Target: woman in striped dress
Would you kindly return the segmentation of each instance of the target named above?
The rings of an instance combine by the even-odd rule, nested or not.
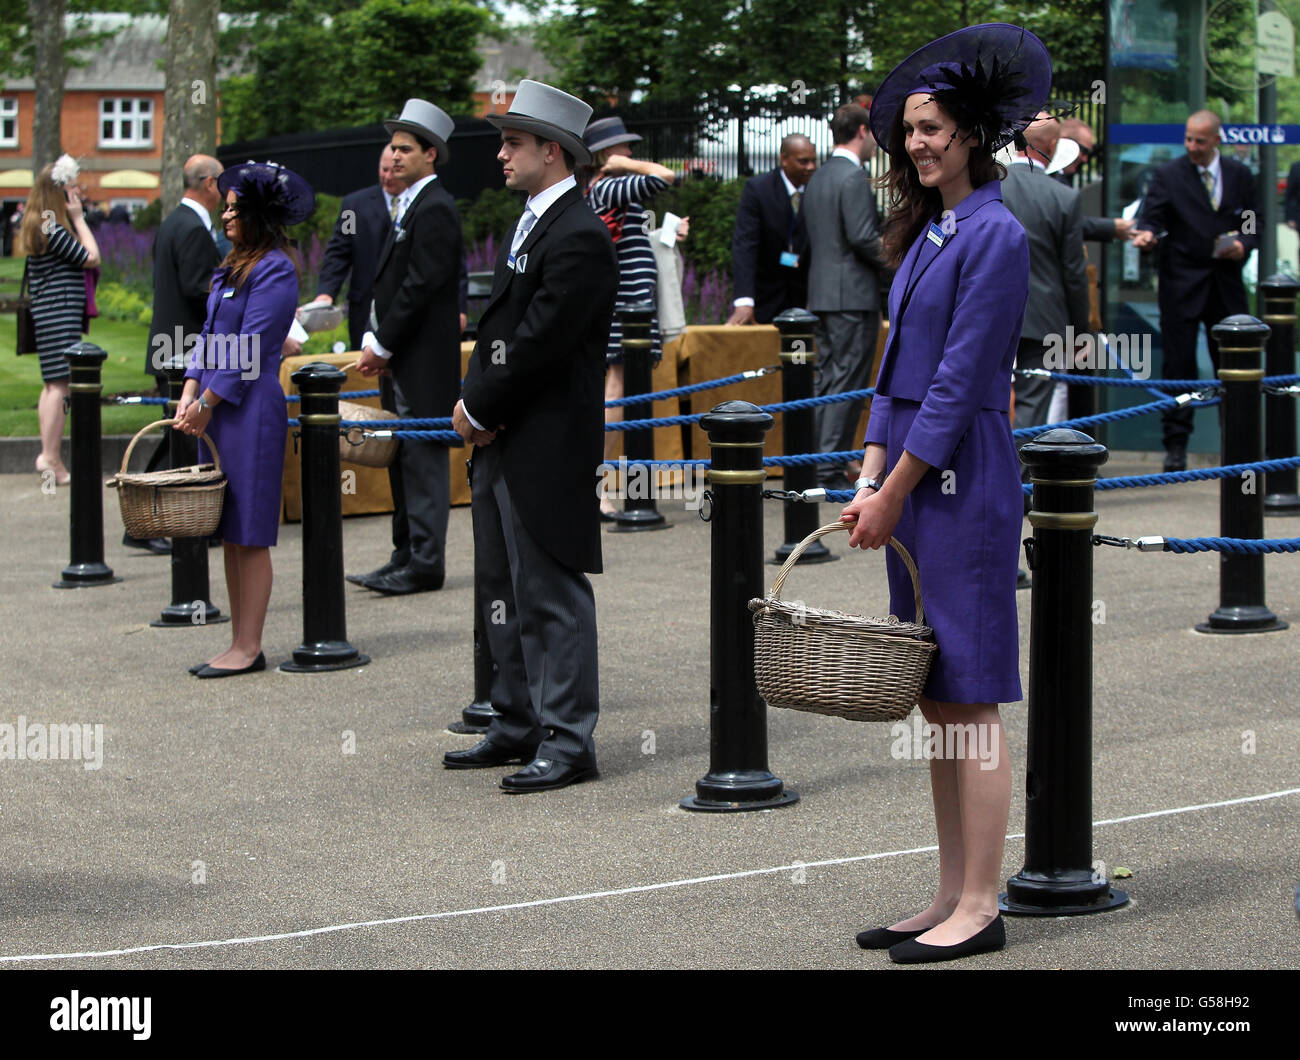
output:
[[[76,184],[77,166],[66,154],[39,173],[28,199],[14,252],[27,256],[28,281],[43,387],[37,406],[42,448],[35,462],[39,473],[53,472],[57,484],[66,484],[71,477],[61,458],[61,443],[65,421],[64,400],[69,394],[70,367],[63,351],[80,340],[86,303],[85,271],[101,264],[98,246],[84,218],[82,204]]]
[[[581,173],[589,203],[610,227],[618,257],[620,280],[606,357],[606,401],[624,396],[620,310],[644,301],[656,305],[657,269],[647,224],[648,215],[642,204],[676,182],[677,176],[669,167],[632,158],[631,144],[643,138],[627,132],[621,119],[613,116],[590,123],[584,134],[584,141],[592,154],[592,163]],[[652,359],[657,364],[662,355],[657,313],[651,320]],[[615,510],[608,498],[601,497],[602,519],[611,520]],[[606,408],[606,423],[622,420],[622,408]],[[614,432],[605,433],[605,459],[612,457]],[[688,217],[679,223],[678,238],[684,238],[690,229]]]

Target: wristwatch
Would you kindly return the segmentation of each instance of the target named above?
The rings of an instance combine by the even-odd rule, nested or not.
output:
[[[855,492],[864,488],[870,488],[878,492],[882,489],[882,484],[874,478],[864,476],[856,480],[854,484],[854,488]]]

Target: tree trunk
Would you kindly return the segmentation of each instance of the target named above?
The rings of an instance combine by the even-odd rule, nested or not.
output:
[[[167,42],[162,157],[161,195],[164,215],[177,205],[183,193],[183,167],[187,158],[196,153],[215,154],[217,140],[217,115],[216,82],[218,13],[218,0],[170,0]]]
[[[33,172],[38,173],[45,165],[54,162],[61,153],[61,113],[66,67],[63,51],[65,0],[28,0],[27,5],[31,32],[35,53],[34,69],[35,91],[32,157]]]

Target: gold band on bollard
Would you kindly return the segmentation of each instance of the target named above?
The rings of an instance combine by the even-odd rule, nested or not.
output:
[[[1033,485],[1044,485],[1078,487],[1092,487],[1096,485],[1097,480],[1094,478],[1077,480],[1073,479],[1046,479],[1032,478],[1031,481]]]
[[[721,485],[761,484],[766,481],[767,475],[765,469],[753,470],[717,470],[709,469],[707,475],[709,482]]]
[[[630,338],[623,338],[620,345],[625,348],[642,349],[648,349],[652,347],[652,342],[650,339]]]
[[[95,392],[97,393],[102,391],[102,383],[81,383],[71,382],[69,386],[70,391],[85,392]]]
[[[1245,382],[1262,380],[1265,376],[1264,369],[1220,369],[1218,375],[1221,380]]]
[[[1219,349],[1219,353],[1263,353],[1265,348],[1263,345],[1248,347],[1228,347],[1220,345]]]
[[[337,414],[300,414],[298,420],[301,425],[316,426],[336,425],[340,423],[342,418],[341,415]]]
[[[1057,513],[1031,510],[1027,517],[1034,529],[1080,530],[1091,529],[1096,525],[1098,518],[1097,513],[1093,512]]]
[[[710,448],[756,448],[760,449],[764,448],[764,442],[710,442]]]

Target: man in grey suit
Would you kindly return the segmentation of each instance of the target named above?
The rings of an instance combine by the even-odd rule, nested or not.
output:
[[[1058,370],[1074,365],[1075,342],[1066,340],[1070,326],[1075,337],[1089,335],[1089,297],[1083,242],[1083,217],[1079,194],[1048,177],[1041,159],[1052,157],[1060,131],[1056,119],[1042,113],[1023,133],[1031,151],[1017,153],[1002,184],[1003,202],[1023,226],[1028,237],[1030,257],[1030,291],[1017,356],[1017,368],[1042,368],[1048,350],[1063,352],[1067,362],[1048,365]],[[1017,379],[1015,386],[1015,428],[1046,424],[1054,384],[1050,379]]]
[[[866,388],[879,326],[881,272],[885,270],[874,198],[863,163],[874,151],[867,110],[857,103],[841,106],[830,121],[835,148],[830,158],[809,179],[801,208],[810,246],[810,263],[808,309],[816,314],[817,372],[815,393],[819,396]],[[859,400],[820,406],[815,410],[817,444],[820,452],[860,449],[862,439],[854,437],[863,403]],[[842,488],[845,466],[819,465],[819,479],[823,485]]]

